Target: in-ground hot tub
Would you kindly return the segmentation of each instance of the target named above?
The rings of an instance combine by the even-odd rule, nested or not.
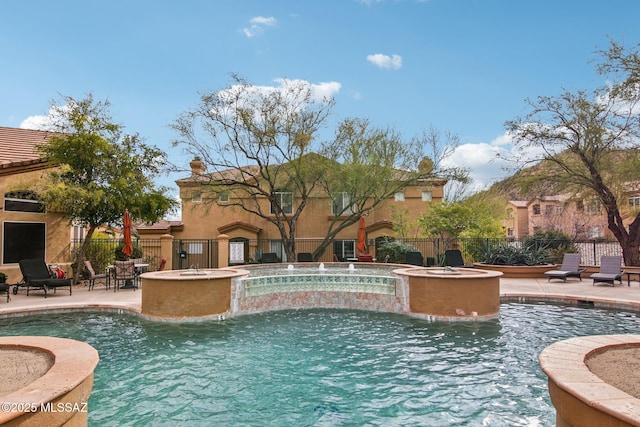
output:
[[[156,318],[171,319],[200,318],[204,319],[219,316],[229,312],[231,297],[231,282],[232,278],[249,274],[246,270],[230,268],[222,269],[190,270],[175,270],[151,272],[142,274],[142,299],[141,310],[143,315]]]

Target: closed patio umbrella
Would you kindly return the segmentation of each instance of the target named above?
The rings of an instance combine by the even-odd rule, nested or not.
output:
[[[131,237],[132,222],[130,213],[126,209],[123,216],[123,233],[124,235],[122,252],[125,256],[129,257],[133,254],[132,235]]]
[[[358,234],[356,248],[362,253],[366,252],[367,248],[366,241],[366,227],[365,220],[364,216],[361,216],[359,221]]]

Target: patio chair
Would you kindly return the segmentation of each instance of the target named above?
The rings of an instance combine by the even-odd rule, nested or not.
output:
[[[313,262],[313,254],[311,253],[307,253],[303,252],[297,254],[297,261],[300,262]]]
[[[593,286],[597,283],[611,283],[612,286],[615,286],[615,281],[618,280],[622,284],[621,276],[625,273],[622,267],[622,256],[602,256],[601,259],[599,272],[595,273],[590,276],[593,280]]]
[[[424,266],[424,259],[421,253],[422,252],[412,251],[411,252],[407,252],[405,255],[405,264],[420,266]]]
[[[94,288],[96,280],[104,280],[105,289],[109,289],[109,282],[107,279],[107,273],[100,274],[96,274],[94,270],[90,261],[85,259],[84,263],[85,267],[89,274],[89,279],[88,277],[89,285],[88,290],[90,291]]]
[[[39,289],[43,289],[45,298],[47,297],[47,292],[52,289],[55,294],[58,287],[68,287],[70,295],[72,294],[72,284],[70,279],[55,279],[51,277],[51,273],[44,260],[40,259],[27,259],[25,260],[20,260],[19,264],[23,277],[24,285],[26,288],[26,294],[28,297],[30,288]]]
[[[135,271],[135,265],[133,260],[126,261],[115,261],[115,266],[113,279],[114,281],[114,292],[120,289],[120,283],[122,283],[122,288],[127,289],[131,288],[135,290],[138,286],[138,276]]]
[[[563,280],[565,283],[568,277],[577,277],[582,281],[581,274],[587,270],[584,268],[580,268],[581,255],[577,253],[564,253],[562,264],[559,270],[552,270],[545,272],[545,276],[546,274],[549,282],[552,279],[558,279]]]
[[[278,257],[276,253],[263,253],[262,258],[262,263],[279,263],[279,261]]]
[[[461,251],[457,249],[451,249],[449,250],[445,250],[444,257],[444,266],[455,267],[472,267],[470,266],[465,266],[464,259],[463,259]]]

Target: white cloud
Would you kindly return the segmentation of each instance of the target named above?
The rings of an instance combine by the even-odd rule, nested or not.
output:
[[[62,106],[54,106],[49,109],[48,115],[38,115],[30,116],[23,120],[20,125],[20,128],[36,130],[54,130],[55,128],[54,123],[59,123],[64,116],[64,111],[70,108],[66,105]]]
[[[255,94],[267,94],[280,91],[284,94],[297,94],[297,88],[304,87],[310,91],[314,101],[320,101],[326,97],[331,97],[338,93],[341,88],[341,84],[337,82],[322,82],[315,84],[305,80],[295,79],[278,78],[274,80],[277,85],[269,86],[263,86],[253,85],[248,88],[241,86],[232,86],[228,89],[221,91],[218,96],[234,98],[241,91],[245,91],[248,96]]]
[[[253,24],[257,25],[274,26],[278,23],[277,22],[276,18],[272,17],[268,17],[256,16],[258,17],[251,18],[250,23]]]
[[[375,65],[380,68],[387,69],[394,69],[396,70],[402,68],[402,57],[396,54],[390,55],[380,54],[367,55],[367,61]]]
[[[277,25],[277,20],[273,17],[268,17],[258,16],[250,19],[251,26],[246,28],[242,30],[246,37],[251,38],[259,35],[263,33],[265,27],[271,27]]]

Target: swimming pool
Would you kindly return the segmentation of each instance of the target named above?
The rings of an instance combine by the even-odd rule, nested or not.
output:
[[[484,322],[431,322],[397,314],[339,310],[298,310],[251,315],[215,322],[181,324],[152,322],[130,315],[74,313],[17,317],[0,320],[2,335],[52,335],[86,341],[98,350],[101,360],[95,372],[95,384],[90,400],[89,425],[260,425],[373,425],[546,426],[555,424],[555,411],[548,397],[547,380],[536,359],[540,351],[551,343],[571,337],[596,334],[637,333],[640,323],[637,314],[551,305],[502,304],[500,318]]]

